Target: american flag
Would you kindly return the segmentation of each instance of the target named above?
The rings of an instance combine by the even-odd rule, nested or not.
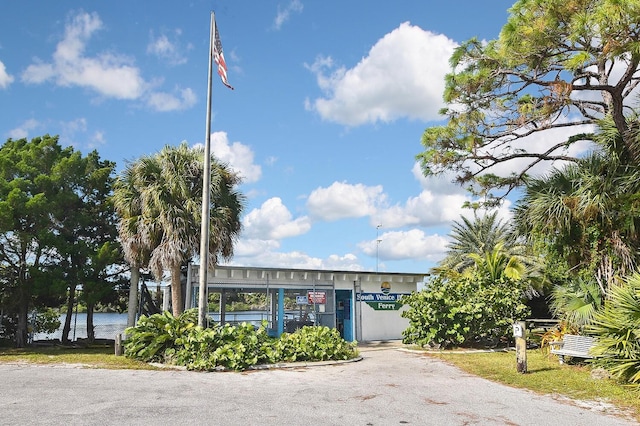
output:
[[[228,87],[233,90],[234,88],[228,83],[227,74],[227,66],[224,57],[223,50],[219,34],[217,24],[215,28],[214,57],[214,59],[218,67],[218,73],[224,85]]]

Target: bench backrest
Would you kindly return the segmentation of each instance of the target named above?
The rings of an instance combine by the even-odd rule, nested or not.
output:
[[[591,348],[595,342],[595,338],[588,336],[584,336],[565,334],[563,338],[563,344],[562,346],[563,350],[569,350],[584,353],[588,353]]]

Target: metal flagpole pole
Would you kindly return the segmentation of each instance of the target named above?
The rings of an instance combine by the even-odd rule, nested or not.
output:
[[[206,317],[208,308],[207,299],[207,278],[209,255],[210,187],[211,162],[210,147],[211,121],[212,83],[214,42],[215,26],[215,16],[212,10],[211,15],[210,44],[209,55],[208,83],[206,125],[206,130],[204,156],[204,166],[202,196],[201,234],[200,253],[199,280],[198,315],[198,326],[206,327]]]

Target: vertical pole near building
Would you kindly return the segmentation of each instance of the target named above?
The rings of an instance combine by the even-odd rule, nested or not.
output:
[[[204,166],[202,196],[201,233],[200,251],[199,284],[198,311],[198,326],[206,327],[207,293],[207,275],[209,259],[210,192],[211,157],[210,152],[211,118],[212,86],[213,58],[215,26],[215,18],[213,10],[211,16],[209,60],[206,124],[205,146],[204,153]]]
[[[520,321],[513,324],[513,331],[515,340],[516,354],[516,360],[517,372],[522,374],[527,373],[527,365],[526,342],[526,324],[524,321]]]

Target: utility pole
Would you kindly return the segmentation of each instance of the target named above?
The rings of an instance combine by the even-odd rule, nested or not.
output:
[[[379,246],[382,240],[379,237],[379,230],[382,226],[382,224],[380,224],[376,226],[376,272],[378,272],[379,251]]]

